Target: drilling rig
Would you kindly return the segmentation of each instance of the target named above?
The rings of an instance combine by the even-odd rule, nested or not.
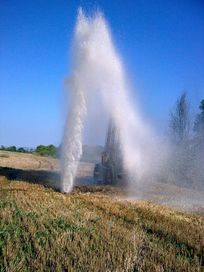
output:
[[[99,163],[95,165],[94,174],[94,178],[96,183],[98,184],[121,185],[125,183],[125,174],[124,176],[122,157],[120,141],[119,136],[119,132],[112,119],[109,123],[107,134],[105,147],[101,157],[101,163]]]

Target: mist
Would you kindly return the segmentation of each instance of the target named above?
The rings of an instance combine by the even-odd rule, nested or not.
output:
[[[66,89],[70,96],[71,101],[64,132],[63,145],[61,191],[66,192],[70,192],[73,188],[80,159],[82,155],[82,144],[84,140],[93,145],[99,142],[105,141],[108,123],[110,119],[117,128],[122,156],[123,166],[127,176],[127,184],[130,197],[143,197],[148,198],[148,191],[151,191],[153,187],[157,188],[158,184],[170,184],[174,186],[201,188],[204,175],[203,174],[202,161],[200,151],[193,155],[193,146],[190,150],[184,145],[178,145],[172,141],[170,137],[161,137],[144,117],[139,108],[139,100],[133,103],[131,97],[131,92],[124,67],[117,49],[114,44],[110,30],[106,21],[102,13],[97,12],[92,16],[86,16],[80,7],[78,14],[74,35],[72,49],[72,69],[67,81]],[[180,190],[177,196],[175,193],[176,187],[171,187],[172,191],[169,200],[176,196],[176,200],[183,195]],[[189,203],[191,198],[188,194]]]
[[[140,183],[149,177],[154,175],[160,169],[163,156],[167,152],[163,152],[164,147],[159,143],[161,150],[157,156],[159,139],[147,123],[143,120],[141,115],[137,110],[137,106],[132,104],[127,80],[120,57],[113,43],[109,29],[105,20],[102,14],[98,12],[92,17],[86,17],[81,9],[79,9],[73,45],[73,65],[72,72],[69,78],[68,88],[71,92],[72,100],[71,108],[65,129],[63,149],[63,164],[62,191],[70,191],[73,186],[78,164],[82,153],[82,143],[84,127],[88,120],[95,118],[94,122],[94,127],[100,129],[102,123],[109,119],[113,120],[119,132],[120,142],[122,152],[124,167],[128,174],[129,184]],[[98,115],[97,101],[102,101],[102,112]],[[94,118],[89,118],[92,114]]]

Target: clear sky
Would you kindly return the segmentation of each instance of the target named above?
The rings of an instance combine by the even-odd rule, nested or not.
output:
[[[92,1],[62,0],[9,0],[11,1],[1,0],[0,5],[0,139],[0,145],[12,145],[33,147],[39,144],[59,144],[61,140],[64,120],[64,112],[63,108],[64,90],[63,84],[65,76],[69,73],[69,51],[78,7],[82,6],[88,13],[100,8],[104,14],[110,26],[117,49],[120,53],[133,89],[147,117],[153,120],[157,127],[163,129],[165,122],[168,118],[168,113],[183,90],[187,91],[193,108],[196,109],[200,100],[204,97],[204,0],[119,0],[115,1],[105,0]]]

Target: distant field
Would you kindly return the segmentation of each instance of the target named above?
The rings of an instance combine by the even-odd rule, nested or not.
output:
[[[44,157],[31,154],[3,151],[0,150],[0,175],[6,176],[9,180],[22,180],[45,185],[52,188],[59,189],[60,175],[60,164],[59,160],[49,157]],[[93,176],[94,163],[86,162],[81,162],[78,170],[77,179],[76,183],[80,184],[83,180],[83,184],[89,183]]]
[[[31,154],[19,153],[14,152],[0,151],[0,176],[6,176],[10,180],[21,180],[39,184],[59,190],[60,174],[60,165],[59,160],[49,157],[44,157]],[[192,211],[193,213],[204,214],[204,191],[199,191],[170,184],[162,183],[155,183],[150,183],[145,186],[133,188],[126,194],[123,197],[131,199],[145,199],[157,203],[181,209],[181,210]],[[94,163],[85,161],[81,161],[79,167],[76,180],[76,185],[89,185],[94,183],[93,179]],[[91,154],[90,149],[86,154]]]
[[[182,212],[149,202],[140,200],[125,200],[125,193],[123,189],[107,186],[86,186],[76,187],[72,194],[62,194],[48,187],[59,183],[59,166],[57,160],[24,154],[0,152],[0,271],[204,271],[204,217],[200,215],[195,215]],[[93,165],[82,164],[79,176],[89,176]],[[159,184],[157,190],[151,189],[151,195],[155,197],[158,190],[163,188]]]
[[[27,153],[12,152],[6,151],[1,151],[0,149],[0,166],[3,167],[7,167],[19,169],[23,169],[42,170],[49,170],[47,171],[54,170],[59,170],[59,164],[57,159],[54,159],[50,157],[44,157],[31,154]]]

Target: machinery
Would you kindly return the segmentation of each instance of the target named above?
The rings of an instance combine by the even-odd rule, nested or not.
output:
[[[99,184],[108,184],[113,185],[120,184],[124,184],[125,180],[125,175],[124,175],[121,151],[121,148],[119,138],[119,132],[116,127],[113,121],[110,121],[108,128],[106,142],[104,150],[103,154],[102,152],[101,163],[95,164],[94,174],[94,178],[96,183]]]

